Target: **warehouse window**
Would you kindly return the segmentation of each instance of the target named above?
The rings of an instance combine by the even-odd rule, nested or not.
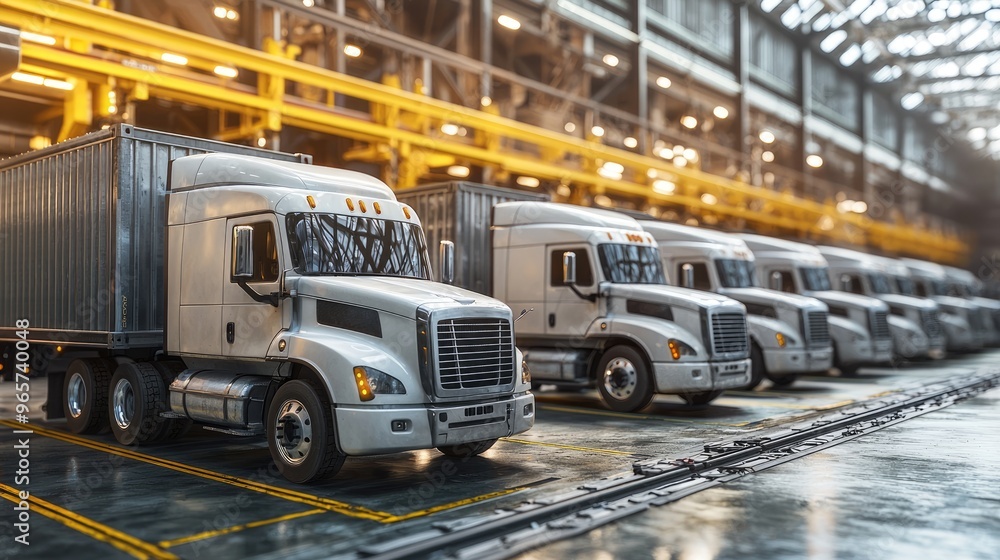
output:
[[[266,221],[234,226],[233,231],[233,273],[243,260],[248,259],[252,260],[253,274],[252,278],[238,278],[233,275],[231,281],[264,282],[273,282],[278,279],[279,267],[276,241],[273,224]],[[250,231],[252,235],[252,241],[249,247],[253,252],[240,251],[237,242],[239,231]]]

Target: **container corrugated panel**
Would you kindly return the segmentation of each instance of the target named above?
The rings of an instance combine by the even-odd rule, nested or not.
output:
[[[551,198],[546,194],[529,192],[465,182],[450,182],[420,186],[395,192],[397,199],[413,208],[420,219],[427,241],[432,268],[436,272],[439,266],[439,254],[438,247],[441,240],[452,240],[456,246],[455,271],[455,285],[490,296],[492,289],[491,261],[492,247],[490,232],[492,209],[495,204],[513,201],[546,201]]]
[[[114,348],[156,347],[162,344],[164,312],[164,243],[168,163],[178,157],[209,152],[223,152],[309,163],[311,158],[118,125],[40,150],[0,161],[0,340],[12,340],[16,320],[29,319],[32,339]]]

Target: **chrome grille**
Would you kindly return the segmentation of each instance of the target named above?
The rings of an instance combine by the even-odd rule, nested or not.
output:
[[[711,316],[711,321],[713,353],[718,354],[744,353],[748,351],[748,342],[746,318],[744,314],[734,313],[722,313]]]
[[[471,318],[467,319],[444,319],[437,323],[438,368],[441,389],[456,390],[502,386],[513,382],[515,354],[510,320],[491,318]]]
[[[888,313],[883,311],[876,311],[871,316],[871,325],[872,335],[874,339],[887,339],[891,338],[891,335],[888,322]]]
[[[935,310],[923,310],[920,312],[922,324],[922,327],[926,335],[931,338],[941,337],[943,333],[939,317],[939,312]]]
[[[807,313],[807,322],[806,320],[807,331],[806,336],[810,346],[824,346],[829,345],[830,341],[828,318],[828,313],[824,311],[813,311]]]

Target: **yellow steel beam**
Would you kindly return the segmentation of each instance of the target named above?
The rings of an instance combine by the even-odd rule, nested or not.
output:
[[[79,76],[98,76],[97,83],[111,76],[133,81],[137,91],[195,104],[238,111],[253,111],[274,131],[283,123],[373,142],[389,142],[403,154],[411,146],[500,166],[503,170],[589,185],[599,191],[642,196],[661,203],[684,205],[704,213],[726,215],[797,232],[807,231],[828,239],[857,242],[858,231],[863,241],[881,248],[920,247],[913,252],[953,262],[968,250],[959,239],[912,227],[878,222],[857,214],[839,215],[831,205],[753,187],[688,168],[667,167],[662,160],[547,130],[492,114],[436,100],[395,87],[363,80],[291,60],[291,53],[273,45],[265,53],[71,0],[5,0],[0,9],[0,20],[20,27],[155,60],[165,52],[184,55],[192,67],[210,70],[219,62],[259,73],[261,90],[253,94],[235,91],[228,82],[207,75],[196,79],[190,71],[163,64],[126,64],[119,60],[107,60],[25,43],[24,59],[62,68]],[[335,114],[328,108],[292,104],[276,87],[288,80],[372,102],[385,115],[394,116],[382,125]],[[666,196],[653,193],[648,185],[634,181],[610,181],[594,173],[597,160],[617,161],[631,170],[630,176],[642,177],[650,167],[677,177],[684,194]],[[435,139],[400,128],[400,111],[414,115],[421,122],[450,122],[471,128],[491,139],[486,149],[469,146],[456,139]],[[536,146],[538,153],[575,155],[584,165],[581,171],[542,162],[537,154],[498,154],[496,139],[502,136]],[[752,211],[740,206],[750,200],[765,200],[767,211]],[[716,193],[722,204],[706,205],[698,196],[702,192]],[[827,227],[817,226],[822,219]]]

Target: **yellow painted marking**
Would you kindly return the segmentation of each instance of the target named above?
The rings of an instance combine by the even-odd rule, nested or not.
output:
[[[158,545],[162,548],[169,548],[201,540],[212,538],[245,530],[278,523],[327,512],[325,509],[313,509],[285,515],[277,517],[248,523],[217,530],[203,532],[185,537],[169,540],[161,541]]]
[[[380,520],[383,523],[394,523],[424,516],[469,505],[522,491],[529,487],[516,487],[493,492],[440,505],[395,516]]]
[[[108,544],[138,559],[151,559],[176,560],[177,556],[151,543],[144,541],[61,507],[35,496],[30,496],[28,500],[31,512],[36,513],[53,520],[81,533]],[[20,500],[18,490],[4,484],[0,483],[0,497],[17,504]]]
[[[582,414],[619,418],[630,419],[634,420],[639,419],[692,424],[718,425],[732,427],[743,427],[751,423],[749,421],[733,423],[716,422],[685,418],[675,418],[660,416],[643,415],[632,413],[620,413],[609,411],[593,410],[582,408],[545,404],[543,405],[537,405],[539,409]]]
[[[842,407],[857,403],[857,401],[853,400],[845,400],[816,407],[814,408],[817,410],[824,411]]]
[[[99,451],[127,458],[179,472],[257,492],[286,500],[304,504],[351,517],[379,521],[392,516],[391,513],[372,510],[364,507],[271,485],[236,476],[228,475],[134,451],[130,449],[96,442],[67,433],[48,429],[32,424],[32,428],[36,434]],[[23,429],[25,425],[6,420],[0,420],[0,424],[17,429]]]
[[[501,438],[501,441],[521,444],[545,446],[593,453],[599,453],[626,456],[633,456],[638,453],[616,450],[576,446],[548,442],[509,438]]]

